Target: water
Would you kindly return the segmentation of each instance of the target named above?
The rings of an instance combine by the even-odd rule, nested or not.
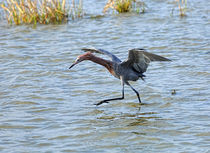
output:
[[[38,25],[35,29],[31,26],[8,26],[5,20],[1,19],[0,28],[0,152],[105,152],[204,152],[210,152],[210,114],[210,87],[210,72],[209,67],[210,63],[209,8],[209,1],[188,1],[187,17],[180,18],[176,10],[171,17],[170,12],[175,5],[172,1],[166,1],[157,0],[146,2],[149,7],[147,13],[138,15],[134,14],[108,15],[97,18],[90,18],[91,15],[101,15],[105,1],[91,1],[85,3],[87,16],[83,19],[60,25]],[[84,62],[76,66],[72,70],[68,69],[77,56],[84,53],[79,49],[92,46],[99,48],[103,48],[112,52],[123,60],[127,58],[127,50],[136,47],[144,48],[151,52],[164,56],[174,61],[166,63],[151,63],[146,74],[146,83],[140,80],[132,84],[139,92],[144,105],[139,106],[135,93],[129,87],[125,87],[125,99],[121,101],[116,101],[96,107],[94,104],[106,98],[121,97],[120,81],[111,76],[104,68],[91,62]],[[172,90],[176,90],[176,94],[172,94]]]

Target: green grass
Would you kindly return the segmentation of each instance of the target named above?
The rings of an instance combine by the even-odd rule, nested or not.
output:
[[[7,0],[6,2],[1,4],[0,6],[5,10],[6,17],[8,21],[8,23],[13,24],[13,23],[17,25],[24,24],[32,24],[36,25],[37,23],[42,24],[60,24],[68,21],[68,17],[71,16],[73,20],[73,18],[81,17],[82,13],[82,0],[79,1],[79,7],[75,7],[77,6],[74,0],[72,0],[72,1],[71,5],[67,4],[66,0]]]
[[[132,0],[119,0],[115,2],[115,9],[120,13],[126,12],[130,12],[132,7]]]

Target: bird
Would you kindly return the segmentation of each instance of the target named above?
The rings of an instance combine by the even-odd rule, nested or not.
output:
[[[84,48],[80,49],[87,52],[83,54],[78,56],[75,61],[69,68],[70,69],[81,62],[87,60],[91,61],[95,63],[103,66],[115,77],[119,79],[120,79],[122,87],[122,96],[118,98],[105,99],[95,104],[96,105],[100,105],[104,103],[109,103],[110,101],[119,100],[123,100],[124,98],[124,85],[128,85],[136,94],[139,103],[141,104],[141,101],[140,96],[138,91],[130,85],[129,81],[137,81],[140,77],[143,81],[146,76],[143,74],[147,69],[151,61],[172,61],[169,59],[161,56],[148,52],[144,49],[140,48],[136,48],[128,50],[128,59],[124,61],[122,61],[116,56],[110,52],[103,49],[89,48]],[[100,57],[95,56],[94,53],[104,54],[108,56],[111,60],[104,59]]]

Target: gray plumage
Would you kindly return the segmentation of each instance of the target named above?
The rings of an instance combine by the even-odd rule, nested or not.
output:
[[[88,48],[83,48],[82,50],[87,52],[88,51],[94,53],[104,54],[110,57],[114,63],[115,62],[119,63],[122,61],[120,59],[113,54],[103,49]]]

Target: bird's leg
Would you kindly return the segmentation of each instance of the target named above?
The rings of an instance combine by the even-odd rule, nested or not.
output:
[[[131,87],[131,88],[136,94],[138,98],[140,104],[141,102],[140,97],[138,91],[136,91],[127,81],[126,83],[127,85]]]
[[[124,99],[124,83],[121,79],[122,83],[122,97],[109,99],[104,100],[99,102],[100,103],[94,104],[96,105],[100,105],[104,103],[110,103],[107,101],[120,100]]]
[[[124,84],[123,86],[122,93],[122,97],[109,99],[104,100],[94,105],[100,105],[104,103],[110,103],[107,101],[120,100],[124,99]]]

